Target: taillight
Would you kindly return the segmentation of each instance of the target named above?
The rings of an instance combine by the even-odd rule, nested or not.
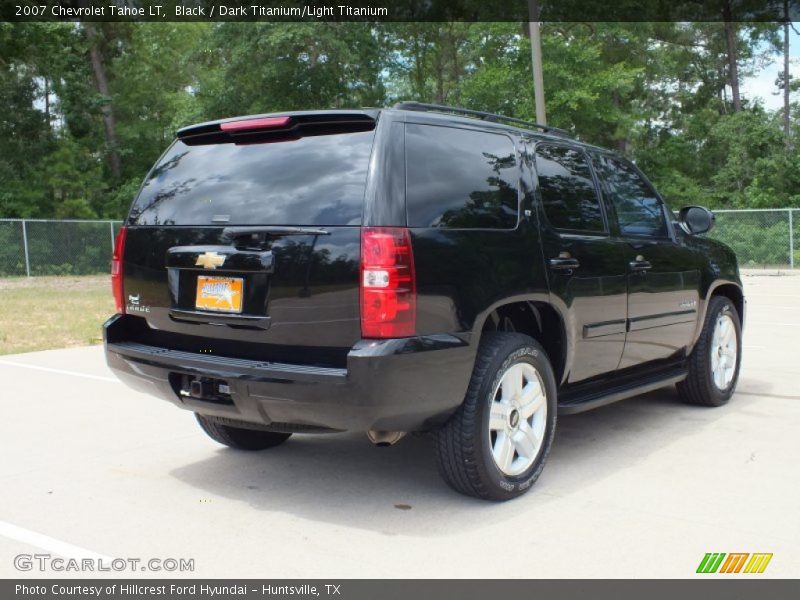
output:
[[[362,336],[366,338],[383,338],[408,337],[415,335],[416,317],[416,292],[414,262],[409,229],[400,227],[364,227],[361,236],[361,326]]]
[[[127,228],[123,226],[119,230],[116,236],[112,260],[111,272],[112,288],[115,304],[117,314],[124,314],[125,312],[123,281],[124,272],[123,267],[123,260],[125,243],[127,232]]]

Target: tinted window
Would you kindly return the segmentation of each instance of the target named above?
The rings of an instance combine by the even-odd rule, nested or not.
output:
[[[239,145],[231,143],[188,146],[179,140],[173,145],[148,177],[130,213],[133,224],[145,225],[268,224],[305,225],[360,225],[367,173],[374,131],[306,137],[284,142]]]
[[[539,144],[536,148],[536,165],[543,208],[550,223],[557,229],[588,232],[601,232],[605,230],[600,204],[588,162],[583,152],[570,148]]]
[[[641,235],[655,237],[667,237],[667,225],[661,202],[649,184],[643,179],[632,165],[626,162],[605,156],[595,156],[594,160],[599,175],[603,180],[616,213],[622,235]]]
[[[453,128],[408,124],[406,128],[406,185],[408,222],[411,227],[492,228],[510,229],[516,226],[518,218],[518,172],[515,149],[511,139],[503,135]]]

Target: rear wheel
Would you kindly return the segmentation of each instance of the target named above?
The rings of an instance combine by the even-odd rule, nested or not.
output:
[[[553,372],[545,352],[535,340],[522,334],[491,332],[485,334],[479,350],[471,381],[464,401],[460,408],[437,433],[437,446],[439,470],[446,482],[460,493],[490,500],[509,500],[527,491],[541,473],[551,445],[556,425],[556,386]]]
[[[288,433],[273,432],[234,427],[220,423],[212,418],[195,413],[198,422],[205,433],[216,442],[235,449],[253,451],[267,449],[282,444],[292,435]]]
[[[682,399],[691,404],[716,407],[727,403],[734,391],[738,380],[741,358],[741,327],[739,315],[734,305],[727,297],[715,296],[710,300],[704,326],[699,339],[689,359],[689,371],[686,379],[676,385]]]

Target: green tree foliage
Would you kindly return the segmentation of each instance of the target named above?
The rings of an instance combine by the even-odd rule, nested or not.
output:
[[[382,71],[387,62],[387,50],[378,31],[369,24],[353,23],[224,23],[212,26],[203,40],[200,55],[205,66],[198,80],[197,97],[205,114],[219,117],[268,112],[272,111],[381,105],[385,98]]]
[[[0,23],[0,168],[0,217],[122,217],[146,172],[184,124],[216,118],[284,110],[381,106],[408,99],[459,105],[533,120],[534,108],[527,24],[519,23],[194,23]],[[781,116],[743,98],[738,107],[733,104],[730,57],[734,55],[739,79],[756,72],[764,56],[782,51],[781,29],[776,23],[736,24],[708,23],[544,23],[541,31],[548,123],[571,130],[585,141],[611,147],[635,159],[675,206],[694,203],[718,207],[800,206],[800,158],[796,147],[798,106],[793,104],[790,134],[783,132]],[[109,131],[108,114],[113,114],[113,131]],[[102,67],[103,86],[98,79],[98,65]]]
[[[9,23],[0,23],[0,104],[3,108],[3,115],[0,119],[0,214],[35,216],[42,205],[47,205],[48,198],[43,187],[36,184],[40,178],[39,166],[30,158],[49,154],[53,146],[53,140],[45,112],[34,106],[41,93],[39,87],[41,74],[25,58],[37,43],[37,30],[18,29]]]

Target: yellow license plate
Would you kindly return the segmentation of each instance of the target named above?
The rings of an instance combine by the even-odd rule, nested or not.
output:
[[[221,312],[242,313],[243,287],[243,278],[235,278],[206,276],[200,275],[197,280],[196,309]]]

